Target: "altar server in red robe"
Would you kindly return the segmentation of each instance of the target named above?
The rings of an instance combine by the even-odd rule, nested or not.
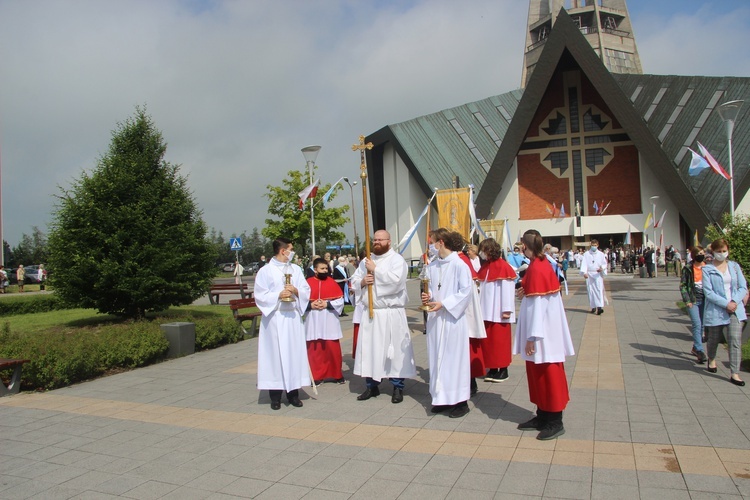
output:
[[[537,439],[546,440],[557,438],[565,432],[562,419],[563,412],[569,400],[569,392],[564,367],[565,357],[575,355],[560,292],[560,285],[556,272],[543,253],[543,240],[538,231],[528,230],[522,238],[523,252],[531,261],[522,281],[523,298],[521,303],[515,337],[514,354],[520,354],[526,362],[527,377],[531,402],[537,406],[537,413],[534,418],[517,426],[521,430],[539,430]]]
[[[308,278],[307,282],[310,287],[310,298],[305,320],[308,359],[316,385],[321,383],[326,379],[334,379],[339,383],[345,382],[342,372],[342,353],[339,339],[343,337],[339,319],[344,307],[344,294],[334,279],[329,276],[329,267],[325,259],[319,258],[313,262],[315,276]]]
[[[482,374],[485,381],[494,383],[503,382],[508,379],[508,368],[512,360],[512,341],[511,324],[515,322],[515,287],[516,273],[509,263],[502,258],[500,245],[494,239],[490,238],[482,241],[479,246],[479,253],[482,264],[478,273],[478,278],[480,289],[479,295],[487,337],[480,341],[483,358],[483,366],[490,369],[486,375]]]

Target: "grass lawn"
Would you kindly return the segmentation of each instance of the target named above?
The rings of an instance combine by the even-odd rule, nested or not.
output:
[[[100,314],[92,309],[71,309],[39,313],[15,315],[3,317],[1,322],[9,324],[11,331],[29,333],[70,332],[81,327],[92,327],[112,323],[120,323],[124,320],[117,316]],[[195,317],[232,317],[232,313],[227,305],[215,305],[193,306],[186,306],[174,307],[159,313],[151,313],[147,315],[147,319],[162,322],[168,322],[183,318],[188,315]]]

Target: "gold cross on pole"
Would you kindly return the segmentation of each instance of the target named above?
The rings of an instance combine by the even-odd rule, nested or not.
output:
[[[372,142],[365,143],[365,135],[359,135],[359,144],[352,145],[352,151],[360,150],[361,159],[361,163],[360,167],[361,171],[360,177],[364,180],[367,176],[366,171],[365,150],[370,150],[374,147]]]

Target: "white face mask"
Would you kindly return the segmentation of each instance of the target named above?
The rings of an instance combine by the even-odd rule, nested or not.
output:
[[[479,256],[482,260],[486,260],[487,258],[485,252],[481,251],[483,252],[479,252]]]
[[[598,247],[596,246],[591,246],[590,251],[593,253],[597,251]]]
[[[717,252],[713,254],[714,260],[718,261],[716,262],[722,262],[724,261],[728,258],[729,252],[727,251],[723,252]]]
[[[294,251],[290,251],[288,255],[288,262],[292,262],[294,258],[295,254],[295,252]]]

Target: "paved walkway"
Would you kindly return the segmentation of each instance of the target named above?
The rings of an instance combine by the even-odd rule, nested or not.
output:
[[[566,434],[555,441],[541,442],[515,428],[532,415],[522,361],[514,359],[510,380],[502,384],[480,383],[480,393],[471,400],[471,413],[459,420],[431,414],[427,382],[426,337],[421,334],[420,312],[409,310],[420,378],[407,381],[404,403],[394,406],[387,395],[360,403],[354,397],[365,388],[362,380],[352,376],[350,317],[344,318],[347,385],[323,384],[317,397],[306,387],[301,409],[283,405],[281,411],[271,412],[267,393],[256,391],[257,339],[44,393],[28,393],[0,399],[0,498],[175,498],[372,499],[513,498],[750,498],[750,389],[730,385],[725,351],[721,350],[718,374],[710,374],[693,362],[687,316],[675,307],[679,297],[676,278],[641,279],[614,275],[607,283],[609,305],[602,316],[590,315],[583,282],[575,276],[565,301],[577,354],[566,363],[572,398],[565,415]]]

